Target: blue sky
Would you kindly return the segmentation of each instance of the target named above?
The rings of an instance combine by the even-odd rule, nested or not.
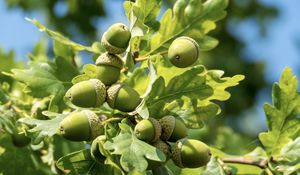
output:
[[[287,0],[283,1],[277,0],[261,0],[262,2],[271,6],[279,7],[279,16],[273,21],[269,22],[267,30],[268,30],[268,34],[265,38],[261,37],[253,19],[248,19],[242,22],[241,24],[228,26],[228,30],[232,32],[235,36],[240,38],[247,43],[244,53],[248,61],[262,61],[266,63],[265,77],[266,77],[269,83],[271,83],[278,80],[284,67],[288,66],[292,67],[293,70],[298,76],[300,72],[300,51],[299,47],[300,39],[300,30],[299,13],[300,1],[292,0]],[[35,18],[45,24],[45,18],[39,13],[26,14],[19,10],[7,10],[5,6],[4,1],[0,1],[0,19],[1,23],[0,32],[0,48],[2,48],[6,51],[13,49],[16,53],[17,59],[22,60],[26,60],[28,54],[38,40],[45,36],[44,34],[38,31],[36,27],[25,20],[24,17]],[[128,23],[124,14],[121,0],[116,1],[106,1],[106,10],[109,17],[108,19],[101,19],[101,23],[97,21],[98,35],[97,39],[99,39],[102,31],[112,24],[118,22],[123,22]],[[257,106],[253,109],[246,111],[244,115],[248,116],[241,119],[246,121],[243,122],[249,123],[248,129],[254,128],[256,131],[252,132],[258,132],[258,127],[256,123],[251,124],[247,121],[259,120],[261,124],[261,129],[265,125],[262,107],[263,102],[270,101],[270,93],[268,90],[264,90],[257,96]],[[62,2],[57,8],[58,11],[64,12],[65,7]],[[298,46],[294,43],[298,40]]]

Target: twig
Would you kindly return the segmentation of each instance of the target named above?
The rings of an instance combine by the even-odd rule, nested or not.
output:
[[[238,157],[234,157],[232,158],[221,158],[221,160],[225,163],[231,163],[244,164],[256,166],[262,169],[268,168],[267,167],[268,161],[266,160],[257,160],[248,158]]]
[[[149,59],[151,55],[147,55],[147,56],[136,58],[135,59],[136,62],[141,62]],[[167,51],[163,51],[161,52],[157,53],[161,55],[165,55],[169,52]]]
[[[104,119],[103,124],[106,124],[112,122],[120,121],[124,118],[110,118],[105,120]]]

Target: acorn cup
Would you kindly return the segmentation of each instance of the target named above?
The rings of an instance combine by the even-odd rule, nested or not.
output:
[[[172,148],[172,159],[175,165],[181,168],[196,168],[204,166],[209,162],[211,155],[209,148],[206,144],[202,142],[197,140],[184,138],[185,139],[182,139],[178,140]]]
[[[116,23],[109,27],[107,31],[103,34],[101,41],[101,43],[106,50],[110,53],[118,54],[123,53],[126,49],[128,47],[131,36],[131,34],[127,26],[121,23]]]
[[[106,158],[106,157],[102,155],[102,152],[101,154],[99,147],[101,143],[103,145],[106,139],[105,135],[101,135],[99,136],[93,140],[92,145],[91,143],[91,147],[90,149],[92,158],[99,163],[103,163]]]
[[[97,74],[96,78],[100,80],[103,84],[108,85],[110,85],[114,83],[118,80],[120,76],[120,72],[123,66],[123,63],[120,57],[114,54],[111,54],[107,52],[105,52],[98,57],[96,61],[97,69]]]
[[[195,63],[199,56],[200,51],[199,46],[195,40],[189,37],[187,37],[183,36],[176,39],[172,42],[168,50],[168,57],[171,63],[175,66],[180,68],[184,68],[190,66]]]
[[[167,159],[163,162],[156,161],[152,160],[146,160],[148,161],[148,165],[147,170],[151,170],[158,167],[163,166],[166,162],[167,164],[167,162],[171,156],[171,149],[169,145],[165,142],[161,140],[157,140],[157,141],[152,144],[152,145],[158,149],[163,152],[166,158]]]
[[[94,107],[98,107],[102,105],[105,101],[106,95],[106,90],[105,86],[100,80],[96,79],[89,79],[91,80],[82,81],[78,83],[73,85],[66,93],[65,97],[69,99],[71,103],[75,105],[76,106],[84,108]]]
[[[114,84],[107,89],[107,102],[110,107],[114,109],[117,109],[123,112],[130,112],[134,110],[140,104],[141,100],[138,93],[132,88],[131,87],[121,83],[118,83]]]
[[[156,119],[152,118],[147,119],[141,120],[139,123],[138,122],[134,129],[134,132],[137,138],[144,141],[149,142],[154,142],[158,141],[161,134],[161,127],[159,123]]]
[[[90,141],[94,139],[98,136],[103,134],[104,130],[101,119],[93,112],[89,110],[83,110],[83,111],[71,113],[65,118],[64,118],[60,124],[59,130],[61,135],[65,138],[72,141]]]
[[[188,129],[186,127],[183,121],[180,119],[173,116],[165,116],[159,120],[159,122],[162,128],[162,133],[160,138],[163,140],[172,142],[176,142],[178,140],[187,136]]]

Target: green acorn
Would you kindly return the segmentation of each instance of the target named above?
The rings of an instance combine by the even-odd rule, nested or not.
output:
[[[42,112],[47,110],[50,102],[50,100],[48,99],[44,100],[34,102],[34,103],[31,109],[31,115],[32,117],[40,120],[44,120],[49,119],[48,117],[42,114]]]
[[[121,83],[116,83],[109,87],[109,88],[107,91],[107,101],[110,107],[114,109],[117,109],[124,112],[130,112],[132,111],[140,104],[141,100],[138,93],[132,88],[131,87]]]
[[[66,93],[65,97],[69,99],[71,103],[79,107],[87,108],[92,107],[98,107],[102,105],[105,101],[106,95],[106,90],[105,86],[100,80],[96,79],[89,79],[91,80],[82,81],[78,83],[73,85]]]
[[[135,126],[134,131],[135,134],[138,139],[148,142],[156,142],[159,138],[161,134],[161,127],[159,123],[156,119],[152,118],[148,118],[150,119],[146,119],[142,120]]]
[[[203,166],[204,166],[209,162],[211,155],[209,148],[206,144],[202,142],[197,140],[184,138],[185,139],[182,139],[178,140],[172,148],[172,159],[175,164],[179,167],[184,168],[197,168]]]
[[[153,160],[149,160],[148,158],[147,162],[148,160],[148,165],[147,170],[151,170],[158,167],[162,166],[168,161],[171,156],[171,149],[169,145],[165,142],[161,140],[157,140],[159,141],[154,142],[152,145],[158,149],[163,152],[166,158],[166,161],[162,162],[155,161]]]
[[[18,147],[22,147],[26,146],[31,142],[31,138],[26,136],[25,133],[14,133],[12,136],[12,142],[14,146]]]
[[[168,57],[171,63],[175,66],[180,68],[184,68],[190,66],[195,63],[199,56],[200,51],[199,46],[195,40],[189,37],[187,37],[183,36],[185,37],[180,37],[174,40],[171,44],[168,50]]]
[[[159,122],[162,128],[162,133],[161,138],[162,140],[174,142],[178,140],[187,136],[187,129],[183,121],[180,119],[173,116],[165,116],[159,120]]]
[[[128,47],[131,36],[131,34],[127,26],[121,23],[116,23],[109,27],[107,31],[103,34],[101,41],[101,43],[106,50],[110,53],[118,54],[123,53],[126,49]]]
[[[173,15],[177,20],[178,21],[182,21],[184,18],[184,16],[182,15],[184,11],[184,10],[188,3],[187,0],[177,0],[174,5],[173,8]]]
[[[92,158],[99,163],[103,163],[106,158],[105,155],[104,157],[100,151],[99,146],[103,145],[106,139],[105,135],[101,135],[99,136],[95,139],[93,141],[91,145],[91,148],[90,149]]]
[[[104,133],[104,131],[101,119],[93,112],[88,110],[83,110],[83,111],[71,113],[65,118],[64,118],[60,124],[60,134],[65,138],[72,141],[90,141],[94,139],[98,136]]]
[[[120,57],[114,54],[111,54],[107,52],[102,54],[97,58],[96,62],[97,68],[96,78],[106,85],[110,85],[116,82],[119,78],[120,74],[120,70],[122,69],[123,65],[123,63]]]

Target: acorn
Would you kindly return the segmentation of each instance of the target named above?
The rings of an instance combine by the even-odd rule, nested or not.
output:
[[[126,112],[130,112],[134,110],[140,103],[141,102],[141,98],[139,96],[138,92],[137,92],[132,88],[131,87],[121,83],[116,83],[109,87],[107,91],[107,102],[111,108],[121,110],[119,111]]]
[[[168,141],[174,142],[178,140],[187,136],[187,134],[188,130],[184,123],[180,118],[176,118],[173,116],[165,116],[159,120],[159,122],[162,128],[162,133],[160,138],[163,140]]]
[[[26,146],[31,142],[31,138],[25,135],[25,133],[14,133],[12,136],[12,142],[14,146],[18,147],[22,147]]]
[[[48,99],[44,100],[34,102],[34,103],[31,109],[31,115],[32,117],[40,120],[44,120],[49,119],[48,117],[43,114],[42,113],[42,112],[47,110],[50,102],[50,100]]]
[[[100,80],[103,84],[108,85],[110,85],[114,83],[119,79],[120,75],[120,70],[122,69],[123,65],[123,63],[120,57],[114,54],[111,54],[107,52],[102,54],[97,58],[96,63],[97,67],[96,78]]]
[[[171,63],[175,66],[180,68],[184,68],[190,66],[195,63],[199,56],[200,51],[199,46],[195,40],[189,37],[187,37],[183,36],[176,39],[172,42],[168,50],[168,57]]]
[[[83,110],[83,111],[71,113],[65,118],[64,118],[60,124],[59,130],[61,135],[65,138],[72,141],[90,141],[94,139],[98,136],[104,133],[104,130],[101,119],[93,112],[89,110]]]
[[[211,155],[209,148],[206,144],[202,142],[197,140],[184,138],[185,139],[182,139],[178,140],[172,148],[172,159],[175,165],[176,165],[181,168],[196,168],[204,166],[209,162]]]
[[[100,151],[99,146],[103,145],[106,139],[105,135],[101,135],[99,136],[95,139],[93,141],[91,145],[90,152],[91,150],[91,155],[94,160],[99,163],[104,163],[102,162],[106,159],[105,155],[104,157]]]
[[[159,123],[156,119],[152,118],[147,119],[141,120],[139,123],[138,122],[134,129],[134,132],[137,138],[144,141],[149,142],[156,142],[159,138],[161,134],[161,127]]]
[[[73,85],[66,93],[65,97],[69,99],[71,103],[79,107],[85,108],[94,107],[98,107],[102,105],[105,101],[106,95],[106,90],[105,86],[100,80],[96,79],[89,79],[91,80],[82,81],[78,83]]]
[[[167,159],[163,162],[156,161],[148,159],[147,162],[148,160],[148,165],[147,170],[151,170],[158,167],[162,166],[168,161],[171,156],[171,149],[169,145],[165,142],[161,140],[157,140],[159,141],[154,142],[152,145],[158,149],[163,152],[166,158]]]
[[[106,50],[110,53],[118,54],[123,53],[126,49],[128,47],[131,36],[131,34],[127,26],[121,23],[116,23],[109,27],[107,31],[103,34],[101,41],[101,43]]]

